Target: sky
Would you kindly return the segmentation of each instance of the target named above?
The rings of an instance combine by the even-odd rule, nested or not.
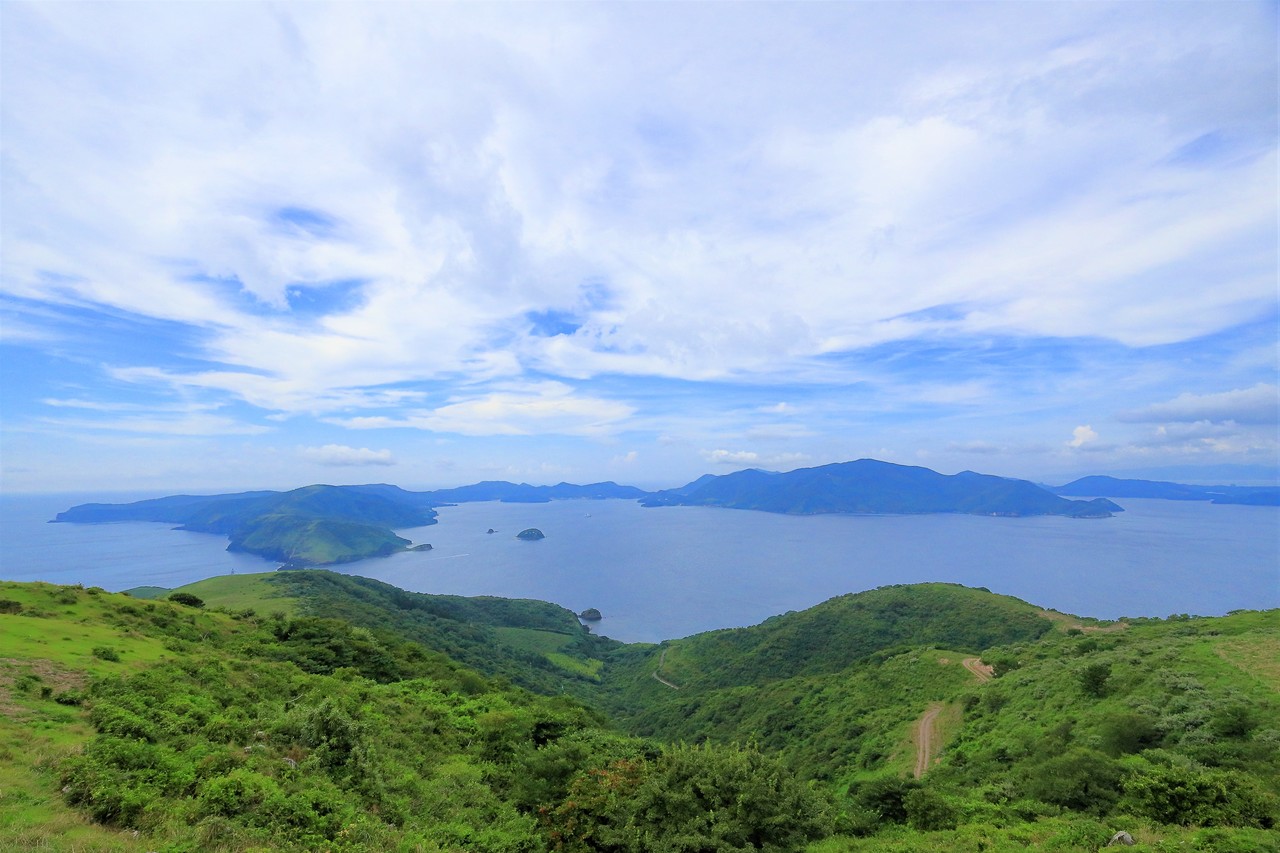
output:
[[[8,3],[0,4],[0,487],[6,492],[201,492],[375,481],[430,489],[492,479],[542,483],[615,481],[657,489],[751,466],[780,471],[860,458],[1059,482],[1087,473],[1180,472],[1184,481],[1265,479],[1278,464],[1277,5],[1269,2],[1093,3]]]

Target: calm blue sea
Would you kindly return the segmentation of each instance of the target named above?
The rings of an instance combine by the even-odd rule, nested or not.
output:
[[[1103,521],[1045,517],[1016,519],[953,515],[907,516],[788,516],[746,511],[681,507],[645,509],[628,500],[521,504],[477,503],[439,509],[439,524],[399,532],[416,543],[431,542],[433,550],[350,564],[337,569],[421,592],[539,598],[579,611],[594,606],[606,616],[595,630],[624,641],[656,641],[716,628],[749,625],[779,613],[806,608],[832,596],[897,583],[945,581],[983,587],[1061,611],[1102,618],[1183,613],[1219,615],[1238,608],[1280,608],[1280,509],[1152,500],[1123,500],[1127,512]],[[270,570],[274,563],[225,552],[225,537],[172,531],[169,525],[140,523],[96,525],[45,524],[55,513],[90,497],[0,497],[0,578],[103,586],[112,591],[145,584],[172,587],[214,575]],[[527,527],[541,528],[547,538],[537,542],[516,541],[515,534]]]

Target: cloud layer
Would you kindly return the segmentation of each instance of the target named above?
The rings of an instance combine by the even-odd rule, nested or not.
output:
[[[1275,358],[1264,333],[1232,349],[1217,338],[1274,321],[1276,306],[1275,8],[1269,4],[1078,5],[752,4],[740,6],[351,4],[150,6],[9,3],[3,8],[3,285],[6,342],[45,359],[20,407],[67,430],[95,429],[119,402],[142,408],[110,417],[120,430],[279,435],[281,447],[339,448],[351,430],[482,438],[557,436],[598,442],[680,435],[688,465],[707,447],[740,447],[710,461],[844,457],[908,436],[918,448],[1057,446],[1075,424],[1274,423]],[[71,422],[36,401],[77,399],[97,407],[94,422]],[[933,418],[939,434],[927,442],[910,425],[882,434],[878,417]],[[1212,346],[1201,374],[1177,347]],[[1028,436],[994,436],[1017,410]],[[966,421],[986,409],[992,424]]]

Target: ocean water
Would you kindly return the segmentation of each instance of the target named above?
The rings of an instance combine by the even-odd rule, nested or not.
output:
[[[398,532],[417,543],[431,543],[434,549],[344,565],[335,568],[420,592],[538,598],[578,611],[595,606],[606,617],[592,629],[624,641],[657,641],[712,629],[753,624],[775,614],[806,608],[833,596],[889,584],[943,581],[983,587],[1065,612],[1102,618],[1176,614],[1219,615],[1235,609],[1280,608],[1280,509],[1152,500],[1121,500],[1127,511],[1110,519],[1003,518],[957,515],[899,516],[790,516],[748,511],[685,507],[643,508],[631,501],[611,500],[522,504],[478,503],[439,508],[439,524]],[[113,591],[141,585],[176,586],[213,575],[271,570],[275,563],[225,552],[225,537],[173,531],[168,524],[44,524],[58,511],[88,498],[12,497],[0,498],[0,578],[102,586]],[[547,538],[534,542],[518,541],[514,535],[528,526],[542,529]]]

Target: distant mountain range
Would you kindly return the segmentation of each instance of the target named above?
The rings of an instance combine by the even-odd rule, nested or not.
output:
[[[1216,503],[1280,505],[1280,488],[1198,486],[1089,476],[1057,488],[1045,488],[1027,481],[970,472],[948,475],[924,468],[863,459],[779,473],[750,469],[724,475],[706,475],[682,487],[654,492],[611,482],[546,486],[489,481],[456,488],[417,492],[386,484],[348,486],[314,485],[286,492],[261,491],[205,496],[178,495],[126,504],[81,504],[57,515],[53,521],[87,523],[142,521],[172,523],[178,529],[227,535],[230,550],[251,553],[294,567],[332,565],[419,548],[393,532],[437,523],[435,507],[478,501],[537,503],[567,499],[638,499],[645,507],[706,506],[794,514],[856,513],[867,514],[956,513],[995,516],[1056,515],[1077,518],[1105,518],[1124,510],[1106,498],[1125,497],[1206,500]]]
[[[1105,498],[1088,501],[1067,500],[1027,481],[969,472],[946,476],[927,468],[901,465],[868,459],[854,461],[807,468],[780,474],[751,469],[720,476],[707,475],[680,488],[657,492],[641,500],[644,506],[708,506],[794,514],[865,513],[901,514],[950,513],[1005,516],[1057,515],[1080,518],[1106,518],[1123,509]]]
[[[1274,487],[1239,486],[1203,486],[1135,479],[1120,479],[1108,476],[1088,476],[1059,487],[1050,487],[1050,491],[1061,496],[1080,497],[1150,498],[1191,501],[1209,501],[1216,504],[1227,504],[1269,506],[1280,506],[1280,488]]]

